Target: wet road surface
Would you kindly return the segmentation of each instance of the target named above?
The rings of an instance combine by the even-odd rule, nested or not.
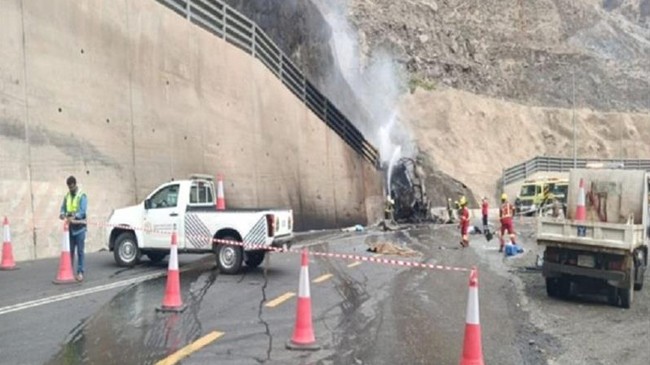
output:
[[[295,296],[273,307],[266,304],[288,292],[297,293],[301,257],[295,253],[273,254],[260,268],[246,269],[242,275],[221,275],[214,269],[214,260],[209,256],[180,255],[182,298],[188,309],[178,314],[156,312],[164,294],[166,262],[152,266],[145,262],[133,269],[126,270],[115,267],[110,252],[89,254],[87,279],[83,284],[61,287],[50,284],[58,265],[54,259],[22,264],[14,278],[0,273],[2,295],[0,301],[0,354],[3,364],[154,364],[215,330],[223,334],[182,360],[183,364],[450,364],[458,362],[462,347],[468,287],[468,272],[424,269],[373,263],[356,264],[352,261],[313,255],[309,269],[311,281],[327,273],[332,275],[319,283],[310,282],[314,330],[321,351],[299,352],[285,350],[285,343],[292,336],[296,307]],[[479,269],[481,323],[486,364],[545,364],[543,353],[530,343],[545,344],[550,340],[527,324],[526,314],[519,310],[515,286],[505,273],[494,273],[486,254],[498,257],[496,240],[487,246],[482,237],[472,237],[472,248],[459,249],[455,227],[427,225],[396,232],[330,233],[301,241],[313,252],[336,252],[370,256],[368,244],[386,242],[420,251],[418,257],[393,258],[468,268],[476,264]],[[3,313],[3,308],[40,298],[133,280],[145,275],[161,277],[21,310]]]

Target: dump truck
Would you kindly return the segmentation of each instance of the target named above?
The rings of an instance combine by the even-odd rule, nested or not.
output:
[[[536,244],[544,246],[542,272],[546,282],[546,292],[551,297],[567,298],[577,288],[604,290],[610,304],[630,308],[636,291],[641,291],[648,258],[648,235],[650,231],[648,213],[649,174],[645,171],[598,168],[571,169],[569,176],[568,203],[567,215],[563,218],[538,217]],[[576,217],[577,206],[584,207],[584,217]]]

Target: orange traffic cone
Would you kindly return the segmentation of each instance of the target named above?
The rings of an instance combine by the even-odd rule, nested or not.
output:
[[[474,266],[470,273],[468,301],[466,315],[466,323],[463,350],[460,365],[484,365],[481,340],[481,332],[479,320],[478,280],[478,274],[477,270]]]
[[[297,302],[296,319],[293,336],[286,344],[287,349],[296,350],[319,350],[320,346],[316,344],[312,322],[311,303],[309,283],[309,277],[308,266],[309,262],[307,249],[303,248],[301,256],[301,268],[299,282],[299,290]]]
[[[2,260],[0,266],[0,270],[13,270],[17,269],[16,265],[13,258],[12,247],[10,233],[9,222],[6,216],[3,223],[4,231],[4,235],[2,251]]]
[[[70,251],[70,240],[68,227],[68,223],[64,222],[63,228],[62,247],[60,257],[59,267],[57,276],[53,283],[58,284],[64,284],[77,282],[73,274],[72,263],[72,259]]]
[[[586,210],[585,201],[586,199],[584,185],[584,181],[581,177],[579,184],[579,189],[574,220],[583,222],[586,221]],[[586,226],[578,225],[577,228],[577,237],[586,237]]]
[[[574,219],[578,221],[582,221],[586,220],[586,215],[585,194],[584,181],[581,177],[579,184],[579,189],[576,207],[575,217]]]
[[[223,177],[220,175],[218,175],[218,181],[217,198],[217,202],[216,206],[217,210],[225,210],[226,208],[225,198],[224,196]]]
[[[157,311],[170,312],[183,312],[186,308],[182,302],[180,287],[180,279],[178,263],[177,242],[177,237],[176,230],[172,232],[167,278],[165,295],[164,296],[162,306],[156,309]]]

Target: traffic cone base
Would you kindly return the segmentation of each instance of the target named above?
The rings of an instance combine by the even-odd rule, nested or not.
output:
[[[291,340],[288,340],[286,344],[286,348],[290,350],[297,350],[312,351],[316,351],[321,349],[320,345],[316,343],[310,344],[298,344],[294,342],[290,339]]]
[[[182,313],[187,307],[188,306],[184,305],[170,307],[163,305],[161,306],[156,308],[156,311],[159,312],[167,312]]]

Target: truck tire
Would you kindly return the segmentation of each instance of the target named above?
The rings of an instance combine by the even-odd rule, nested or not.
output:
[[[147,255],[147,256],[152,263],[157,263],[163,260],[167,255],[167,253],[163,252],[149,252],[145,254]]]
[[[218,244],[216,250],[216,261],[217,267],[223,274],[237,274],[242,266],[243,260],[243,250],[241,246],[222,244]],[[235,238],[230,236],[220,237],[220,239],[228,241],[239,241]]]
[[[122,232],[117,238],[113,250],[115,260],[119,267],[134,267],[140,258],[140,252],[135,235],[131,232]]]
[[[553,278],[546,278],[546,291],[548,296],[553,298],[558,297],[558,285],[557,280],[559,279]]]
[[[617,287],[613,286],[609,286],[608,291],[608,301],[610,305],[614,306],[618,306],[619,293],[619,289]]]
[[[646,268],[646,259],[644,251],[640,251],[636,254],[640,256],[636,259],[635,270],[635,274],[634,291],[638,291],[642,290],[644,281],[644,277]]]
[[[265,257],[266,251],[249,251],[245,253],[245,262],[248,267],[254,268],[259,266],[263,261]]]
[[[627,288],[619,289],[620,299],[621,303],[621,307],[628,309],[630,308],[633,301],[634,293],[634,268],[631,268],[628,274],[629,276],[629,287]]]

